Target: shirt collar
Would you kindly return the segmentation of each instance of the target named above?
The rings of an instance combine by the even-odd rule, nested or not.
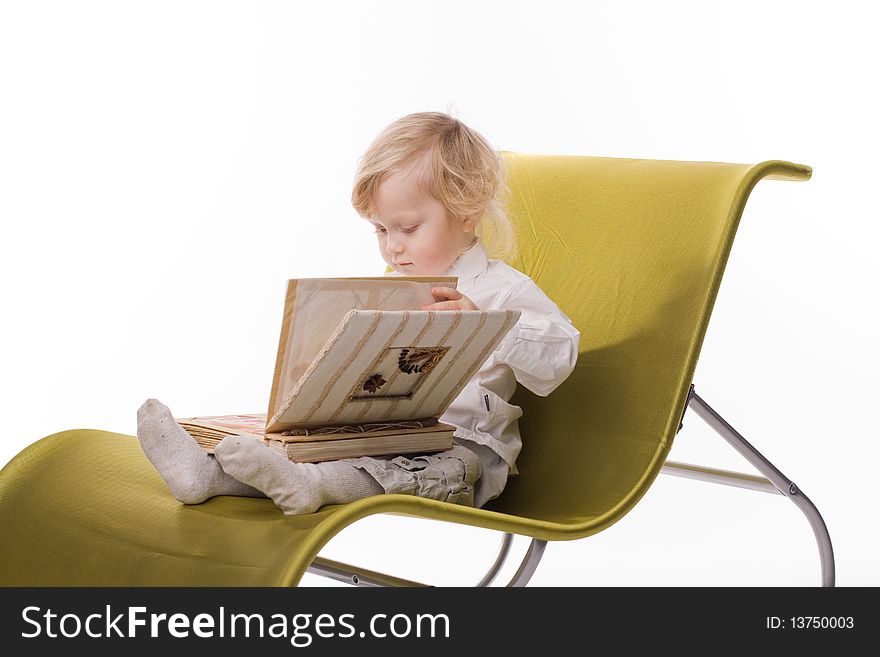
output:
[[[442,276],[457,276],[459,285],[474,278],[483,273],[487,270],[489,262],[481,240],[478,238],[475,243],[459,256],[458,258]]]

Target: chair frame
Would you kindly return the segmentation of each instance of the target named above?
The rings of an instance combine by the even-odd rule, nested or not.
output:
[[[805,494],[697,394],[693,383],[690,388],[678,431],[682,429],[685,412],[690,408],[764,476],[760,476],[667,460],[660,470],[664,474],[786,496],[803,512],[811,526],[818,545],[821,571],[821,586],[835,587],[835,565],[832,544],[825,522],[816,507]],[[356,567],[317,556],[306,570],[310,573],[356,586],[378,587],[395,586],[428,586],[420,583]],[[540,563],[547,541],[533,538],[519,567],[506,587],[525,587]],[[508,556],[513,536],[510,532],[504,532],[499,553],[494,563],[476,586],[487,587],[493,582]]]

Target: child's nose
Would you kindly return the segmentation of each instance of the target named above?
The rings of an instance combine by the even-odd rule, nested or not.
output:
[[[399,252],[402,250],[399,242],[389,236],[386,242],[386,250],[390,253],[394,253]]]

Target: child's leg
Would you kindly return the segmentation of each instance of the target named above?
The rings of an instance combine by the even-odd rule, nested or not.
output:
[[[367,473],[343,461],[329,461],[317,463],[295,463],[274,452],[258,439],[242,436],[227,436],[215,447],[215,454],[224,471],[266,493],[285,514],[292,515],[313,513],[326,504],[344,504],[384,492],[382,487]]]
[[[402,456],[382,458],[373,458],[367,457],[348,460],[351,464],[368,472],[380,483],[386,493],[411,494],[416,496],[470,506],[475,506],[475,490],[483,472],[481,460],[475,452],[456,442],[450,450],[424,455]]]
[[[479,459],[481,467],[481,474],[475,483],[474,492],[474,507],[482,507],[489,501],[499,496],[506,486],[509,477],[510,469],[506,462],[496,453],[484,445],[462,438],[455,438],[458,442],[474,453]]]
[[[168,408],[155,399],[148,399],[139,409],[137,415],[137,435],[146,456],[158,471],[174,496],[184,504],[197,504],[217,495],[232,495],[256,497],[266,497],[261,492],[225,473],[215,458],[208,454],[173,418]]]
[[[226,472],[264,492],[288,515],[312,513],[324,505],[348,503],[373,495],[384,493],[410,494],[473,506],[474,483],[481,473],[480,461],[474,453],[458,445],[449,451],[426,456],[386,458],[366,457],[316,463],[294,463],[273,452],[257,439],[240,436],[228,436],[214,449],[218,460]]]

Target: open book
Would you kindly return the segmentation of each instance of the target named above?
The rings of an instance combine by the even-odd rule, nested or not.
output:
[[[393,277],[293,279],[288,282],[278,350],[267,413],[186,418],[175,418],[208,452],[226,435],[255,435],[276,451],[294,461],[307,462],[371,455],[422,453],[451,449],[454,427],[438,420],[519,318],[519,310],[467,311],[420,311],[421,306],[433,303],[432,286],[456,287],[456,277]]]

